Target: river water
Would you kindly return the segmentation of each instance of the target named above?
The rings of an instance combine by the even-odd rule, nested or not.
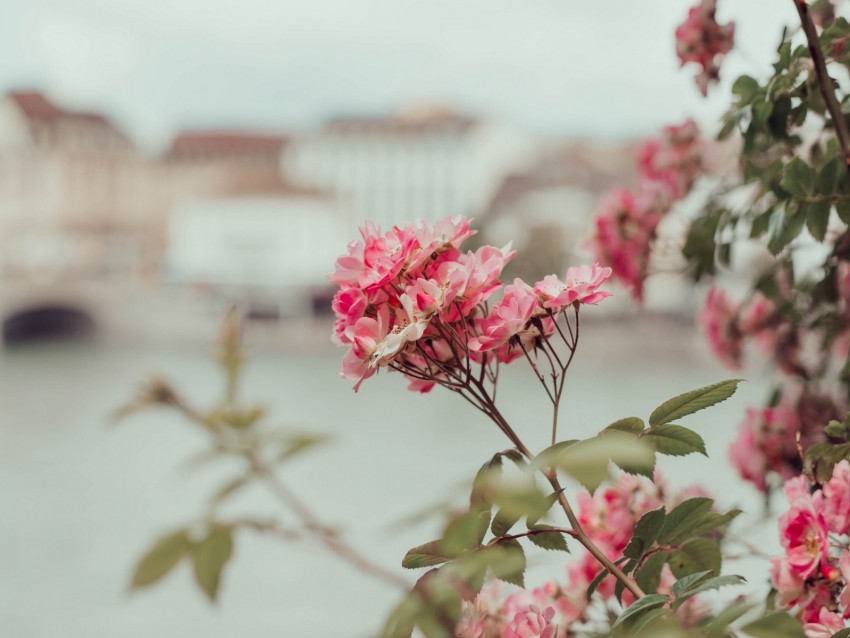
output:
[[[185,461],[205,446],[198,431],[164,410],[150,411],[111,426],[108,414],[128,399],[144,376],[154,372],[169,379],[199,406],[219,396],[222,381],[206,347],[152,342],[49,345],[10,350],[0,355],[0,548],[0,636],[14,638],[186,638],[371,636],[399,594],[309,545],[286,543],[246,531],[238,535],[233,562],[227,567],[218,603],[211,607],[194,587],[188,565],[182,565],[157,587],[129,595],[126,587],[136,559],[156,535],[204,515],[204,498],[239,469],[226,463],[189,471]],[[247,338],[252,356],[244,381],[245,397],[268,406],[276,425],[331,434],[333,443],[293,462],[281,476],[329,522],[345,530],[351,542],[385,566],[396,570],[406,549],[433,538],[441,522],[432,519],[413,527],[389,526],[395,520],[447,498],[464,499],[460,487],[493,452],[508,446],[498,431],[468,405],[446,391],[414,396],[394,374],[368,380],[357,395],[336,373],[341,352],[314,340],[284,339],[285,347],[253,339],[249,328]],[[620,416],[646,415],[665,398],[731,376],[712,361],[690,323],[646,317],[586,323],[562,410],[562,438],[586,437]],[[746,406],[761,402],[768,387],[763,373],[756,370],[733,398],[686,421],[705,436],[710,457],[663,458],[659,467],[675,482],[703,482],[724,506],[740,505],[746,512],[741,528],[756,522],[764,509],[758,494],[730,472],[726,451]],[[532,449],[545,447],[549,420],[547,400],[521,361],[504,373],[498,402]],[[259,488],[251,488],[224,509],[228,516],[278,513],[274,502]],[[533,557],[527,583],[563,576],[562,558],[542,553]],[[763,586],[765,563],[753,558],[727,566]],[[777,544],[769,527],[751,538],[769,551]]]

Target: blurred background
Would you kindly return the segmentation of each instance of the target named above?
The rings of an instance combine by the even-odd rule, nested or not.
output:
[[[189,473],[183,463],[203,442],[171,414],[150,413],[109,428],[109,416],[150,372],[164,375],[198,404],[218,398],[223,383],[210,355],[222,312],[237,302],[248,316],[245,337],[252,358],[244,389],[283,425],[330,433],[335,444],[293,464],[286,479],[378,562],[397,566],[405,550],[430,538],[440,521],[411,529],[387,524],[420,508],[461,494],[456,486],[504,443],[482,417],[448,395],[409,395],[400,380],[383,374],[356,394],[336,373],[341,355],[330,344],[328,271],[365,219],[387,226],[460,214],[474,217],[484,243],[515,242],[517,267],[532,280],[590,258],[584,247],[599,196],[612,186],[633,184],[634,151],[663,125],[694,117],[710,135],[728,102],[730,80],[740,72],[757,75],[771,64],[782,26],[795,15],[790,1],[766,11],[761,0],[720,3],[720,21],[736,20],[738,48],[726,60],[721,85],[704,101],[694,86],[692,69],[678,70],[672,33],[690,7],[679,0],[601,0],[597,2],[483,0],[177,0],[4,0],[0,28],[0,497],[0,635],[15,638],[125,636],[368,636],[376,630],[398,594],[314,550],[241,536],[217,606],[209,607],[183,568],[160,586],[129,597],[126,590],[135,560],[156,535],[203,514],[202,498],[227,478],[227,467]],[[649,282],[646,307],[640,311],[622,293],[587,313],[563,428],[580,437],[626,414],[646,415],[666,397],[718,380],[727,374],[709,359],[692,318],[703,294],[678,276],[658,276]],[[677,481],[705,481],[725,505],[741,504],[756,520],[763,508],[756,494],[730,474],[726,451],[745,406],[763,400],[765,371],[749,370],[749,382],[733,399],[693,420],[707,440],[712,460],[666,461],[662,469]],[[527,370],[512,370],[501,399],[535,447],[545,445],[546,404]],[[246,493],[233,511],[274,510],[260,490]],[[562,566],[533,565],[534,577],[563,578]]]

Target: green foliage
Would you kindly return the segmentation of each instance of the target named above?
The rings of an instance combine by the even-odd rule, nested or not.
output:
[[[137,565],[131,581],[131,589],[137,589],[149,586],[157,582],[171,571],[191,549],[191,544],[186,530],[181,529],[166,535],[157,540],[154,544],[143,556]]]
[[[673,424],[663,424],[654,427],[646,436],[646,440],[651,444],[658,453],[673,456],[682,456],[697,452],[707,456],[704,441],[700,435],[692,430]]]
[[[528,538],[532,543],[544,549],[569,552],[569,548],[562,532],[555,530],[553,526],[542,524],[537,524],[529,527],[529,531],[540,532],[544,533],[529,534]]]
[[[765,616],[742,627],[741,631],[748,635],[758,638],[804,638],[803,628],[798,621],[785,613],[777,612]]]
[[[679,395],[666,401],[653,411],[649,419],[650,426],[666,424],[721,402],[733,395],[741,379],[733,379],[720,382]]]
[[[231,530],[221,526],[213,526],[205,538],[192,546],[192,556],[195,579],[198,585],[211,601],[216,600],[223,569],[233,555],[233,540]]]
[[[409,569],[413,569],[438,565],[446,562],[451,559],[451,556],[446,556],[442,548],[442,540],[438,539],[413,548],[408,551],[402,561],[402,567]]]
[[[637,600],[627,608],[623,612],[612,626],[612,630],[626,623],[633,623],[638,620],[641,616],[653,610],[668,604],[670,600],[669,596],[661,594],[650,594]]]

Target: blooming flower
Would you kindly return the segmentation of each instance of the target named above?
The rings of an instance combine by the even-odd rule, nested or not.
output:
[[[554,275],[548,275],[534,285],[534,291],[539,297],[544,308],[549,309],[556,313],[574,303],[595,304],[612,294],[596,290],[611,276],[612,268],[603,268],[596,263],[591,266],[587,265],[572,267],[568,269],[563,282]]]
[[[818,618],[817,622],[809,622],[804,625],[804,632],[807,638],[831,638],[837,632],[844,628],[844,622],[839,614],[832,612],[825,608],[821,608],[818,614]]]
[[[843,460],[834,466],[832,478],[823,486],[824,506],[824,516],[830,530],[838,534],[846,534],[850,529],[850,464],[847,460]]]
[[[492,350],[508,342],[510,338],[519,334],[526,326],[531,318],[538,303],[537,298],[531,287],[519,279],[515,279],[513,284],[506,287],[502,300],[494,306],[490,314],[481,320],[478,326],[480,335],[469,340],[469,348],[474,351],[483,351]]]
[[[713,354],[728,367],[734,369],[740,368],[742,363],[742,334],[736,320],[738,306],[732,303],[720,288],[713,288],[709,290],[704,304],[699,314],[699,320]]]
[[[517,612],[510,623],[505,627],[502,634],[502,638],[555,638],[556,627],[550,623],[554,615],[555,611],[552,607],[548,607],[542,612],[534,606],[530,606],[527,610]]]
[[[805,477],[799,476],[787,482],[785,490],[792,508],[782,515],[779,520],[782,546],[786,549],[787,562],[790,569],[804,579],[814,574],[820,563],[828,554],[829,547],[827,526],[821,511],[821,499],[808,495],[805,486]]]

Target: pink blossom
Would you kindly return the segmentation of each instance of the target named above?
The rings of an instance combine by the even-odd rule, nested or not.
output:
[[[552,607],[548,607],[542,612],[534,606],[530,606],[527,610],[518,612],[514,616],[510,623],[504,627],[502,638],[554,638],[557,627],[549,623],[554,615],[555,611]]]
[[[712,287],[709,291],[702,309],[699,315],[699,320],[713,354],[728,367],[734,369],[740,368],[742,363],[742,335],[736,321],[738,307],[729,300],[721,289]]]
[[[384,312],[376,319],[369,317],[363,317],[346,330],[346,338],[351,345],[343,360],[340,375],[345,378],[357,380],[355,387],[355,392],[364,380],[374,374],[376,370],[372,363],[375,352],[387,333],[388,314]]]
[[[850,464],[847,460],[843,460],[834,466],[832,478],[823,486],[824,504],[824,517],[831,531],[840,534],[846,534],[850,529]]]
[[[469,340],[469,348],[474,351],[483,351],[492,350],[508,342],[510,338],[519,334],[530,320],[538,304],[537,297],[529,286],[520,279],[515,279],[513,284],[506,287],[502,300],[493,307],[489,315],[483,318],[478,325],[480,335]]]
[[[566,273],[564,283],[553,275],[547,275],[543,280],[536,283],[534,289],[542,303],[543,307],[551,310],[556,313],[574,303],[596,304],[603,299],[611,295],[611,293],[596,290],[611,276],[612,268],[604,268],[595,263],[593,266],[585,265],[569,268]]]
[[[336,316],[336,320],[334,324],[333,338],[335,342],[341,345],[350,343],[345,334],[346,330],[364,316],[368,305],[368,299],[365,293],[358,288],[342,288],[336,294],[332,302],[332,308]]]
[[[791,510],[781,515],[779,521],[782,546],[786,549],[787,563],[791,570],[804,579],[814,574],[823,559],[827,558],[829,549],[828,530],[819,506],[819,500],[810,496],[805,493],[805,478],[801,476],[786,482],[786,493],[791,503]]]
[[[359,287],[368,292],[381,287],[399,274],[413,251],[418,245],[412,229],[402,229],[394,228],[383,235],[378,226],[370,222],[360,229],[363,240],[349,243],[347,254],[337,259],[335,271],[329,277],[336,285]]]
[[[701,0],[698,5],[690,9],[686,20],[676,30],[676,52],[682,65],[693,62],[702,68],[696,78],[697,84],[702,94],[706,95],[709,84],[718,81],[720,62],[733,46],[735,27],[733,21],[723,26],[718,23],[715,16],[716,0]]]
[[[844,550],[839,559],[839,572],[844,584],[840,592],[838,600],[839,604],[843,610],[843,617],[846,618],[850,617],[850,552]]]
[[[844,622],[839,614],[832,612],[825,608],[820,608],[817,622],[809,622],[804,625],[804,632],[807,638],[831,638],[833,634],[844,628]]]
[[[797,572],[793,570],[785,557],[774,557],[770,559],[771,566],[770,570],[772,586],[778,591],[776,601],[778,606],[783,607],[789,607],[794,605],[804,596],[805,590],[805,581]]]
[[[659,138],[646,141],[638,151],[637,164],[639,177],[643,180],[650,180],[662,184],[669,192],[672,198],[676,200],[680,199],[688,193],[703,169],[703,150],[698,127],[691,118],[681,124],[666,127]]]

